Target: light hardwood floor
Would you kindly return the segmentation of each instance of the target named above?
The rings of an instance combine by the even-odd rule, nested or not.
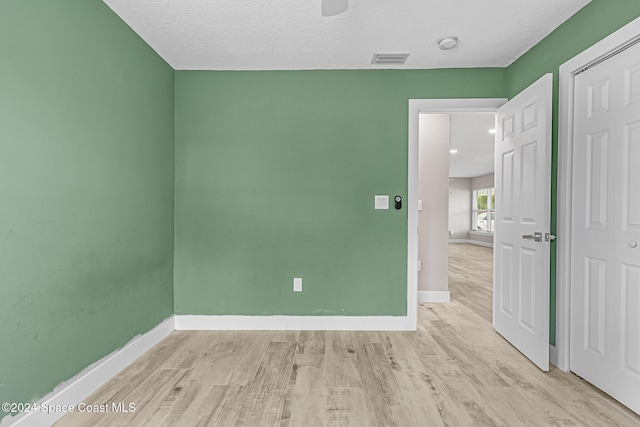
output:
[[[491,324],[491,250],[473,245],[450,245],[450,276],[451,304],[420,304],[418,332],[360,332],[304,331],[244,332],[176,331],[88,398],[84,403],[99,405],[116,403],[135,404],[135,413],[71,413],[56,423],[58,427],[85,426],[303,426],[518,426],[522,425],[639,426],[640,417],[574,375],[553,369],[548,373],[541,372],[495,332]]]

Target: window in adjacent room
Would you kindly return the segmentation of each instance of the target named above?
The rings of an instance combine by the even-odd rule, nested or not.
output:
[[[493,187],[488,188],[478,189],[473,191],[472,226],[473,231],[493,233],[494,229],[495,215],[495,191]]]

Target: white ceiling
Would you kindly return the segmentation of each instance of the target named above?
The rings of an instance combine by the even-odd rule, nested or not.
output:
[[[488,132],[495,127],[495,113],[452,113],[451,117],[450,132],[450,149],[457,149],[458,153],[450,155],[450,171],[449,176],[458,178],[482,176],[494,172],[495,135]]]
[[[330,17],[321,17],[321,0],[102,0],[110,7],[163,58],[175,69],[226,70],[370,69],[383,68],[418,69],[469,67],[502,67],[507,66],[589,2],[589,0],[351,0],[345,13]],[[405,65],[371,65],[373,52],[409,52],[409,56]],[[454,34],[459,37],[459,45],[451,51],[441,51],[437,45],[438,38]]]

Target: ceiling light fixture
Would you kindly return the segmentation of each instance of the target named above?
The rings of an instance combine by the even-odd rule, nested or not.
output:
[[[441,50],[448,50],[453,48],[457,46],[458,41],[458,37],[456,36],[449,36],[439,39],[438,42],[437,42]]]
[[[458,151],[457,149],[451,149],[450,152],[451,154],[455,154],[459,152]]]
[[[495,129],[490,129],[489,132],[489,134],[494,134],[496,133],[496,129],[494,128]]]

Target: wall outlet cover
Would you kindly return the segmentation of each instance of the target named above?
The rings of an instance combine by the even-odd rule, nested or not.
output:
[[[375,206],[374,204],[375,209],[389,209],[389,196],[387,195],[375,195]]]
[[[296,292],[302,292],[302,278],[294,278],[293,281],[293,291]]]

